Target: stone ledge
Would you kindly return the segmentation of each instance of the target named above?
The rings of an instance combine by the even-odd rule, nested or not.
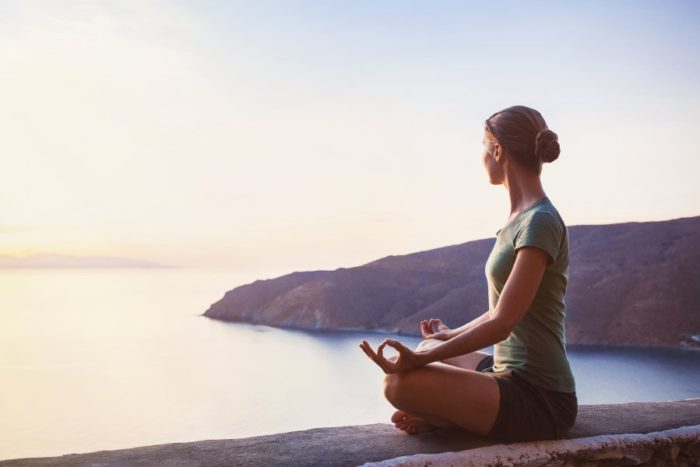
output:
[[[18,459],[0,461],[0,466],[73,466],[110,467],[158,465],[163,466],[230,466],[321,465],[356,466],[364,463],[381,461],[417,454],[432,454],[481,449],[496,445],[503,449],[508,445],[459,430],[438,430],[418,435],[409,435],[390,424],[376,424],[319,428],[245,438],[209,440],[148,446],[59,456]],[[677,401],[595,405],[580,405],[576,423],[565,438],[570,440],[604,435],[647,434],[700,424],[700,398]],[[548,443],[561,443],[566,441],[556,440]],[[514,445],[535,443],[510,443]]]
[[[604,435],[573,439],[502,444],[456,452],[403,456],[378,462],[366,463],[360,467],[447,467],[451,466],[474,467],[531,466],[591,467],[600,465],[651,466],[700,466],[700,425],[696,425],[645,434]]]

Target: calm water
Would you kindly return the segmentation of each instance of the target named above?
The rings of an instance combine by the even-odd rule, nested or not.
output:
[[[352,332],[307,332],[214,321],[198,315],[233,286],[253,281],[256,277],[219,270],[102,270],[0,270],[0,459],[54,455],[173,442],[250,436],[318,427],[387,422],[394,409],[382,398],[381,387],[382,373],[357,346],[363,338],[376,346],[386,335]],[[700,352],[687,350],[599,349],[569,347],[569,355],[574,370],[580,404],[682,399],[700,396]],[[420,339],[398,336],[403,343],[415,347]]]

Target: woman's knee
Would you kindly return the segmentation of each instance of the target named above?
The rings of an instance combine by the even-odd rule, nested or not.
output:
[[[384,375],[383,381],[384,391],[384,395],[387,400],[392,400],[397,389],[398,381],[398,377],[399,373],[390,373]]]
[[[384,379],[384,394],[386,399],[390,401],[399,401],[405,393],[410,390],[411,381],[415,373],[415,370],[408,370],[396,373],[385,374]]]
[[[437,339],[433,338],[429,338],[424,340],[423,340],[417,345],[416,350],[417,351],[422,351],[433,347],[442,343],[444,341]]]

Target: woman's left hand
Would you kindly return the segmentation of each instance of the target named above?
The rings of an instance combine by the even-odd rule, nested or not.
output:
[[[360,346],[367,355],[387,374],[399,372],[424,365],[420,361],[416,353],[402,344],[398,341],[393,339],[386,339],[378,346],[376,354],[367,341],[363,340]],[[383,348],[387,345],[394,347],[400,354],[392,360],[385,358],[383,354]]]

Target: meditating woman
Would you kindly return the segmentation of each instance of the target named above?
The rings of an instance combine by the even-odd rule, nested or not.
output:
[[[450,329],[439,319],[425,320],[420,324],[423,340],[414,351],[393,339],[384,339],[375,352],[365,340],[359,346],[384,372],[384,395],[397,410],[391,418],[397,427],[413,435],[438,428],[456,427],[484,436],[505,441],[521,441],[561,438],[574,423],[578,410],[574,379],[565,350],[565,295],[568,279],[568,231],[556,208],[544,192],[540,178],[542,163],[556,160],[560,151],[557,135],[549,129],[539,111],[523,106],[513,106],[495,113],[485,121],[483,145],[483,163],[491,184],[504,184],[510,199],[510,216],[505,224],[496,234],[496,240],[485,267],[488,290],[489,311],[456,329]],[[397,349],[398,356],[385,358],[382,351],[387,345]],[[494,344],[494,356],[481,350]]]

